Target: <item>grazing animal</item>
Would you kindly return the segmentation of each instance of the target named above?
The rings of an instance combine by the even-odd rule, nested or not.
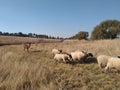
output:
[[[26,49],[28,53],[29,51],[30,46],[31,48],[31,43],[26,43],[22,46],[24,47],[24,52]]]
[[[88,53],[83,51],[74,51],[76,52],[71,52],[71,56],[73,60],[73,61],[77,61],[84,62],[85,59],[90,56],[93,57],[92,53]]]
[[[60,62],[61,61],[66,63],[67,62],[71,59],[71,56],[67,54],[55,54],[54,59],[55,60],[59,61]]]
[[[97,57],[97,61],[100,68],[105,68],[107,64],[108,60],[111,56],[104,55],[100,55]]]
[[[120,58],[116,57],[112,57],[108,59],[107,66],[105,68],[106,71],[111,69],[114,68],[120,71]]]
[[[62,50],[58,49],[52,49],[52,54],[55,54],[53,55],[58,54],[62,53]]]

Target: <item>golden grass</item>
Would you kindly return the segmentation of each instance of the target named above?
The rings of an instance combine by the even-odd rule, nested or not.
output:
[[[77,50],[84,50],[93,53],[94,57],[98,57],[97,56],[102,54],[116,56],[120,55],[120,39],[115,39],[117,40],[109,40],[89,41],[69,40],[65,40],[64,42],[58,43],[41,43],[36,46],[35,44],[32,44],[31,48],[29,53],[23,51],[23,46],[21,45],[10,45],[0,46],[0,90],[118,90],[120,87],[120,73],[114,72],[109,73],[107,72],[103,72],[103,70],[98,67],[97,63],[91,63],[81,64],[77,63],[73,65],[72,64],[68,64],[55,62],[53,61],[53,57],[51,51],[54,48],[59,48],[66,52],[71,52]]]

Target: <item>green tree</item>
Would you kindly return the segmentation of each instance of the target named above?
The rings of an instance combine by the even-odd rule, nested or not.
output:
[[[28,36],[31,37],[34,35],[32,33],[28,33]]]
[[[89,33],[84,31],[81,31],[79,32],[74,36],[71,37],[71,39],[79,39],[79,40],[83,39],[87,40],[87,38],[89,35]]]
[[[23,33],[22,32],[18,32],[18,36],[23,36]]]
[[[2,35],[2,32],[0,30],[0,35]]]
[[[95,40],[102,39],[112,39],[116,38],[119,33],[120,35],[120,21],[116,20],[108,20],[101,22],[99,25],[95,27],[91,34],[91,39]]]

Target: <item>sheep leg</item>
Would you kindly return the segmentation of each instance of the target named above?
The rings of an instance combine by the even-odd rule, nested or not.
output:
[[[25,52],[25,48],[24,46],[24,50]]]
[[[26,48],[25,51],[29,52],[28,48],[27,50]]]
[[[100,69],[104,68],[102,67],[102,63],[99,64]]]
[[[109,66],[107,66],[105,67],[105,71],[111,72],[110,71],[110,70]]]
[[[58,61],[54,56],[54,61],[57,62]]]
[[[109,70],[108,69],[107,65],[105,68],[105,71]]]
[[[64,62],[66,63],[66,60],[64,58],[63,61]]]

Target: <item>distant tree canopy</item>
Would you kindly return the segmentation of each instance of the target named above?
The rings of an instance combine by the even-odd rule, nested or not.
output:
[[[11,36],[16,36],[23,37],[27,37],[40,38],[45,38],[54,39],[58,38],[56,39],[60,39],[62,38],[56,37],[45,35],[38,34],[32,33],[25,34],[21,32],[15,33],[4,32],[0,31],[0,35]]]
[[[81,31],[79,32],[74,36],[71,37],[71,39],[79,39],[79,40],[83,39],[87,40],[87,38],[89,35],[89,33],[84,31]]]
[[[117,38],[118,35],[120,35],[120,21],[116,20],[107,20],[102,22],[97,26],[95,27],[91,34],[91,39],[93,40],[106,39],[112,39]]]

